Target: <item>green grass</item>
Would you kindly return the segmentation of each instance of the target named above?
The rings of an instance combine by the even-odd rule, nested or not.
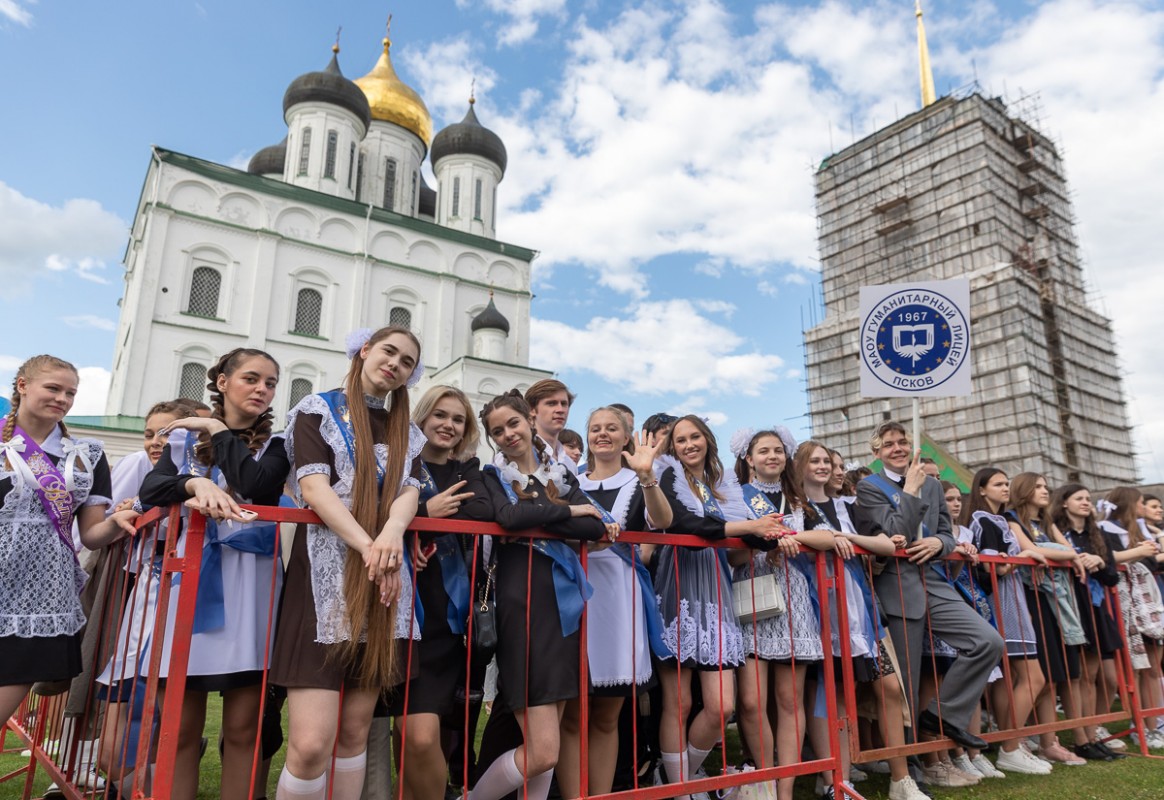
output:
[[[978,786],[961,789],[933,789],[934,796],[940,800],[1120,800],[1158,800],[1164,796],[1164,759],[1147,759],[1134,756],[1114,763],[1090,762],[1087,766],[1075,767],[1056,766],[1054,772],[1047,776],[1008,775],[1005,779],[983,781]],[[220,773],[220,764],[217,749],[219,698],[212,694],[208,707],[206,735],[211,744],[202,760],[198,800],[215,800]],[[888,790],[888,776],[872,775],[869,780],[858,785],[857,789],[867,798],[885,798]],[[22,796],[24,781],[22,777],[0,784],[0,800],[16,800]],[[28,763],[16,753],[0,755],[0,776]],[[803,778],[797,783],[796,800],[812,800],[812,779]],[[274,787],[283,759],[282,751],[273,760],[267,796],[274,799]],[[737,734],[733,726],[727,730],[727,747],[729,758],[735,758],[739,751]],[[50,782],[39,769],[33,797],[40,797]],[[717,751],[709,759],[710,771],[717,772],[721,759]],[[15,746],[14,736],[9,735],[6,747]],[[1118,724],[1110,726],[1113,731],[1126,727]],[[1060,737],[1067,743],[1070,734],[1064,733]],[[477,737],[484,725],[484,716]]]

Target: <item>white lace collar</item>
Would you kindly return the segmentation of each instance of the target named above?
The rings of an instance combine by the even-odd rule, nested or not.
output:
[[[633,470],[623,466],[620,471],[611,476],[598,481],[592,479],[588,473],[580,473],[577,477],[580,487],[586,491],[619,489],[635,480],[636,476]]]
[[[676,497],[687,509],[701,517],[705,516],[704,506],[701,500],[697,498],[689,485],[683,465],[674,456],[661,455],[656,458],[654,468],[656,477],[660,476],[668,469],[673,469],[675,477],[672,488]],[[737,521],[749,519],[751,515],[740,486],[733,472],[725,470],[720,482],[713,489],[724,498],[716,500],[724,516],[725,521]]]
[[[782,484],[779,479],[772,483],[765,482],[758,480],[751,481],[750,484],[761,491],[767,493],[782,493]]]

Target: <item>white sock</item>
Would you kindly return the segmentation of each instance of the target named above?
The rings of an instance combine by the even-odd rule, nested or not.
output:
[[[327,791],[327,777],[326,772],[315,779],[306,780],[294,777],[285,766],[280,775],[276,792],[276,800],[325,800]]]
[[[367,755],[366,751],[353,756],[335,759],[332,776],[332,800],[360,800],[363,789],[366,769]]]
[[[705,761],[711,750],[702,750],[689,743],[687,749],[687,777],[690,778],[698,771]]]
[[[528,779],[527,786],[527,792],[528,796],[525,800],[547,800],[550,789],[554,770],[550,769],[534,776]],[[521,799],[522,793],[519,786],[518,793],[519,800]]]
[[[669,783],[679,783],[686,780],[688,776],[687,771],[687,753],[673,753],[661,752],[661,759],[664,767],[664,771]],[[690,800],[689,795],[678,795],[674,800]]]
[[[523,774],[516,762],[516,748],[503,754],[495,760],[478,780],[469,794],[469,800],[495,800],[521,788],[524,782]]]

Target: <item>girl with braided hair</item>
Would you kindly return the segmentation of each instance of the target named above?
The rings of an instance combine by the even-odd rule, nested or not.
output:
[[[500,720],[502,708],[512,713],[521,729],[524,744],[501,754],[478,779],[470,796],[475,800],[496,800],[526,785],[529,800],[545,800],[559,756],[560,726],[566,702],[579,696],[580,619],[583,606],[592,593],[575,550],[562,539],[533,539],[522,537],[493,543],[486,563],[495,563],[497,646],[499,693],[493,713]],[[618,538],[618,522],[604,523],[602,513],[579,488],[571,465],[555,461],[547,444],[533,432],[533,410],[516,389],[487,402],[481,413],[482,425],[499,452],[498,464],[485,467],[485,482],[498,525],[514,531],[538,526],[568,539],[587,541]]]
[[[405,649],[396,640],[419,638],[419,625],[412,612],[413,589],[404,544],[405,531],[417,513],[422,477],[420,458],[426,439],[419,427],[409,421],[409,389],[424,375],[418,339],[404,327],[388,326],[374,332],[364,329],[349,336],[347,352],[351,361],[344,388],[305,397],[288,415],[288,449],[294,468],[291,485],[297,498],[318,514],[322,524],[299,525],[293,543],[272,658],[271,681],[288,689],[289,745],[277,792],[278,800],[358,800],[366,777],[368,732],[380,693],[402,682]]]
[[[289,468],[282,437],[271,434],[272,418],[270,407],[279,377],[279,367],[271,356],[261,350],[238,348],[223,355],[207,372],[212,409],[211,417],[188,416],[162,428],[169,439],[160,458],[142,484],[139,497],[144,505],[182,504],[207,516],[174,777],[174,797],[193,799],[197,792],[200,744],[205,721],[207,693],[221,691],[223,744],[221,796],[233,800],[248,800],[253,747],[258,733],[263,671],[267,661],[269,608],[281,581],[280,562],[276,559],[277,525],[256,520],[238,504],[278,505]],[[160,678],[168,674],[179,592],[170,595]],[[177,545],[184,553],[184,536]]]
[[[130,509],[105,517],[111,494],[110,469],[99,441],[69,438],[63,419],[74,403],[79,377],[74,365],[49,355],[38,355],[21,364],[14,379],[11,408],[0,429],[0,654],[0,720],[8,720],[36,681],[69,680],[82,671],[80,630],[86,621],[78,595],[87,577],[78,562],[72,528],[76,520],[81,545],[96,550],[134,531],[131,521],[138,513]]]

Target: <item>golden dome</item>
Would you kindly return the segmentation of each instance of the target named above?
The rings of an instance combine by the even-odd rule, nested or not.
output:
[[[373,69],[366,76],[354,80],[367,97],[372,119],[393,123],[416,134],[427,147],[432,138],[432,120],[425,104],[416,91],[401,81],[393,68],[389,54],[391,42],[387,37],[383,41],[383,52]]]

